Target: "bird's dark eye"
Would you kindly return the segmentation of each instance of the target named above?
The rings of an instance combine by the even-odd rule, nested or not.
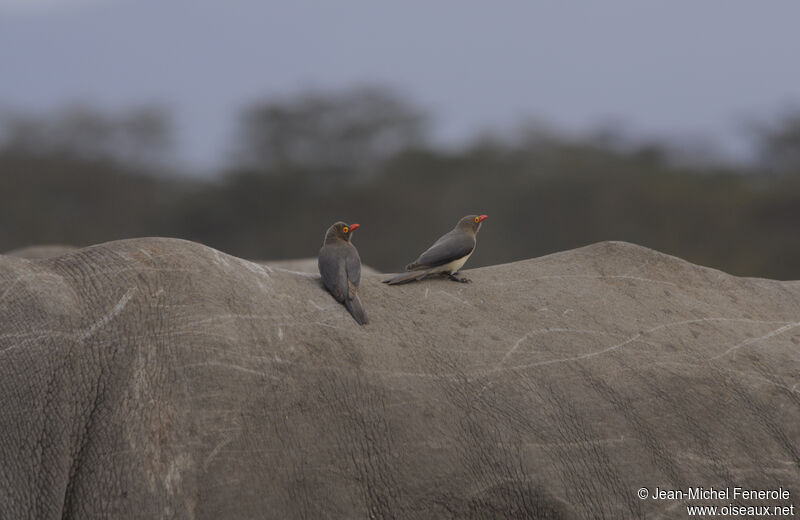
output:
[[[349,232],[349,227],[345,226],[343,229],[343,233],[345,233],[345,234]]]

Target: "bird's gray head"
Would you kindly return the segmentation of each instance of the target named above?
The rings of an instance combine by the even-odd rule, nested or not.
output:
[[[360,227],[360,225],[356,223],[349,225],[340,221],[332,225],[327,231],[325,237],[325,242],[327,243],[333,240],[340,239],[345,241],[349,241],[353,231],[354,231]]]
[[[488,216],[484,214],[482,215],[468,215],[462,218],[459,222],[456,227],[463,229],[470,230],[474,233],[477,233],[482,223]]]

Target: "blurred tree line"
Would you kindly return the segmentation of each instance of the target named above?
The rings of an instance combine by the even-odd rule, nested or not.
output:
[[[739,275],[800,279],[800,111],[754,132],[760,158],[751,164],[727,165],[715,161],[685,161],[663,143],[632,144],[613,132],[575,137],[532,124],[504,135],[487,135],[455,150],[431,145],[425,113],[388,89],[358,88],[341,92],[307,92],[294,97],[256,103],[243,111],[228,166],[211,180],[168,172],[168,153],[174,138],[169,118],[159,107],[144,107],[113,115],[78,106],[47,117],[0,113],[0,252],[36,243],[84,245],[130,237],[158,235],[191,239],[249,259],[278,259],[316,256],[326,228],[336,220],[363,224],[354,239],[364,263],[384,271],[397,271],[467,213],[488,213],[471,267],[534,257],[603,240],[626,240]]]

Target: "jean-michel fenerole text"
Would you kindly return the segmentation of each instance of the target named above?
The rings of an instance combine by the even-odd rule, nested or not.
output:
[[[790,497],[790,491],[786,489],[780,488],[769,490],[748,489],[740,487],[709,488],[699,487],[691,487],[685,490],[679,489],[664,489],[656,487],[650,496],[654,500],[714,500],[718,499],[727,500],[788,500]]]

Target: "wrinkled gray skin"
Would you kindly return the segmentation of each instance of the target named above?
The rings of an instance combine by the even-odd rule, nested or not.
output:
[[[0,256],[0,518],[298,518],[585,518],[687,518],[681,502],[637,499],[637,489],[741,486],[758,489],[790,488],[794,504],[800,491],[800,403],[797,353],[800,340],[800,283],[736,278],[626,243],[605,243],[532,260],[471,270],[472,285],[454,284],[444,279],[395,287],[381,284],[377,275],[364,275],[360,292],[370,303],[371,327],[359,327],[311,274],[260,266],[194,243],[171,239],[140,239],[108,243],[42,261]]]

